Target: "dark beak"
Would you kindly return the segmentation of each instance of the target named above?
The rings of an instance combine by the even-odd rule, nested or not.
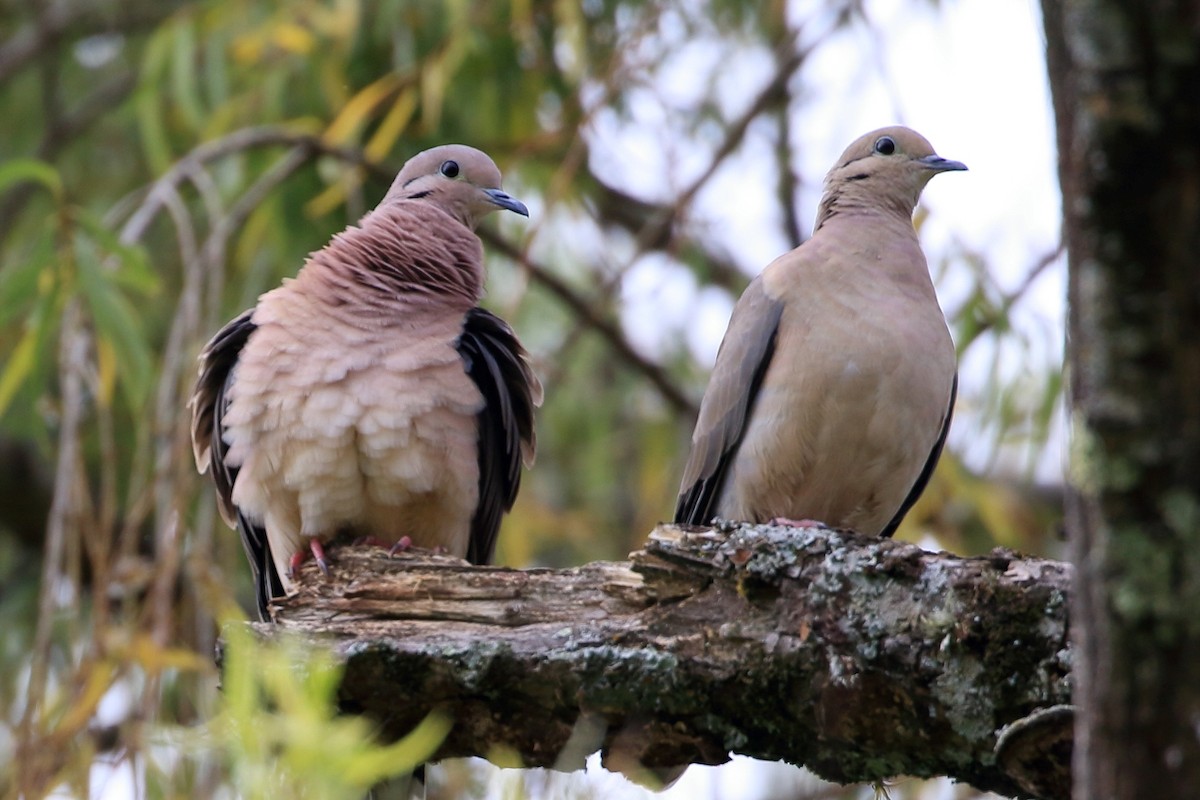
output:
[[[968,169],[966,165],[961,162],[943,158],[935,154],[918,159],[925,167],[936,172],[955,171],[964,171]]]
[[[494,204],[501,208],[506,209],[527,217],[530,215],[526,205],[499,189],[484,189],[483,191]]]

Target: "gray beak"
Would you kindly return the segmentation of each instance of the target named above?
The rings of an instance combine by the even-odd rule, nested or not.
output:
[[[527,217],[530,215],[526,205],[499,189],[484,189],[483,191],[495,205],[501,208],[506,209]]]
[[[935,154],[918,159],[925,167],[936,172],[955,171],[964,171],[968,169],[966,165],[961,162],[943,158]]]

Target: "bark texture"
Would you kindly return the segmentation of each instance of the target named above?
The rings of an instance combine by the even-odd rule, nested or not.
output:
[[[1082,800],[1193,796],[1200,782],[1200,572],[1200,212],[1200,6],[1195,0],[1043,0],[1048,66],[1056,114],[1069,267],[1069,356],[1075,447],[1067,518],[1078,579],[1074,603],[1078,716],[1075,797]]]
[[[628,773],[692,763],[722,763],[730,752],[803,764],[831,781],[869,781],[900,775],[945,775],[1006,795],[1067,798],[1071,731],[1067,598],[1070,570],[1065,564],[998,551],[985,558],[963,558],[848,532],[763,526],[689,530],[662,525],[629,563],[597,563],[566,571],[470,567],[451,557],[387,557],[377,549],[338,549],[329,580],[306,566],[298,593],[274,607],[276,623],[256,626],[265,637],[289,630],[335,650],[346,664],[340,696],[345,709],[377,718],[387,736],[401,736],[435,708],[457,721],[439,756],[487,755],[501,745],[531,766],[580,769],[587,754],[603,749],[606,766]]]

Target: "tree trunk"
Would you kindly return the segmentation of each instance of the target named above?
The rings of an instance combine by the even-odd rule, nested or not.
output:
[[[1074,431],[1072,480],[1075,490],[1066,513],[1078,583],[1074,595],[1077,718],[1074,795],[1078,800],[1192,797],[1200,786],[1200,443],[1200,3],[1177,0],[1043,0],[1048,67],[1056,114],[1070,275],[1068,351]]]
[[[438,756],[488,755],[499,744],[531,765],[578,770],[589,753],[602,749],[606,766],[624,772],[726,761],[730,752],[805,765],[827,779],[845,782],[878,780],[898,775],[946,775],[1001,794],[1060,799],[1068,798],[1071,726],[1066,593],[1070,577],[1067,565],[998,551],[985,558],[963,558],[848,532],[763,526],[689,531],[663,525],[629,564],[604,563],[560,571],[472,567],[450,557],[389,559],[376,548],[341,548],[333,554],[332,579],[306,565],[297,594],[274,606],[275,623],[256,626],[264,637],[291,630],[333,649],[346,665],[339,694],[345,710],[372,715],[388,736],[401,737],[434,708],[450,714],[457,723]]]

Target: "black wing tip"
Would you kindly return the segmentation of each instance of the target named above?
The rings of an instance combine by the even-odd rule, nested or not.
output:
[[[744,403],[732,409],[729,416],[735,420],[735,424],[728,426],[733,435],[709,472],[700,476],[691,486],[681,489],[675,515],[675,523],[706,526],[716,516],[716,505],[724,486],[729,468],[741,445],[746,429],[746,424],[753,414],[762,385],[776,349],[779,325],[782,314],[782,304],[777,304],[767,319],[769,334],[764,342],[745,394]],[[705,437],[698,439],[694,436],[693,450],[688,461],[696,457],[698,442],[703,442]],[[690,467],[685,469],[685,476],[691,473]]]
[[[880,537],[887,538],[893,536],[907,514],[915,504],[925,489],[930,480],[943,451],[952,419],[957,394],[958,378],[957,372],[953,379],[949,401],[941,430],[922,470],[896,514],[880,533]]]
[[[284,594],[282,582],[274,567],[265,529],[249,520],[232,502],[232,491],[239,470],[226,462],[227,445],[223,437],[223,418],[228,402],[228,392],[241,351],[257,327],[252,320],[254,307],[244,311],[221,328],[200,352],[198,375],[192,397],[192,432],[194,448],[206,447],[209,454],[208,471],[212,479],[222,513],[238,530],[254,581],[255,602],[260,620],[270,622],[269,603]]]
[[[706,525],[704,517],[711,517],[710,510],[710,503],[705,496],[705,481],[699,481],[679,495],[673,519],[674,524]]]
[[[466,313],[457,346],[465,371],[483,395],[484,405],[477,417],[479,432],[479,494],[468,545],[467,560],[476,564],[491,563],[504,513],[512,509],[520,487],[523,445],[534,441],[535,378],[529,367],[526,353],[510,326],[497,316],[477,306]]]

